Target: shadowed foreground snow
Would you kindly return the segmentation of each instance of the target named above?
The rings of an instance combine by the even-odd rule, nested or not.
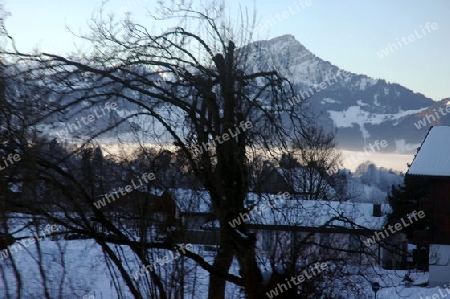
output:
[[[107,263],[100,246],[91,240],[66,240],[60,237],[54,241],[51,237],[47,237],[40,241],[40,254],[35,244],[24,247],[18,252],[13,251],[10,257],[0,259],[0,298],[15,298],[18,277],[14,269],[20,274],[22,292],[20,298],[45,298],[44,284],[51,298],[68,298],[111,299],[119,296],[115,286],[119,286],[121,298],[133,298],[114,265]],[[427,282],[429,273],[410,273],[414,286],[406,287],[402,280],[407,271],[389,271],[378,268],[360,269],[365,274],[374,278],[370,280],[380,282],[382,288],[377,295],[377,299],[408,298],[435,298],[443,298],[450,294],[450,289],[440,288],[431,288],[415,286]],[[157,273],[165,282],[170,281],[172,276],[182,275],[184,280],[184,290],[185,298],[203,299],[207,297],[208,273],[191,260],[184,258],[176,261],[155,267]],[[365,295],[354,295],[350,289],[340,290],[341,282],[337,280],[331,283],[336,296],[348,299],[373,298],[370,282],[359,276],[349,278],[361,287]],[[126,260],[124,267],[132,276],[142,266],[133,253],[125,246],[112,246],[113,250],[118,253],[122,260]],[[240,288],[228,283],[227,288],[227,299],[243,298]],[[213,252],[203,250],[203,246],[194,246],[193,251],[202,255],[210,264],[213,260]],[[133,282],[142,290],[148,290],[148,272],[142,277]],[[168,254],[168,250],[154,250],[154,260],[161,258]],[[14,237],[31,236],[30,230],[26,229],[14,234]],[[234,260],[231,273],[238,275],[238,265]],[[24,223],[15,222],[12,228],[20,228]],[[267,262],[262,268],[266,270],[270,267]],[[180,264],[184,269],[184,273],[180,273]],[[38,266],[41,259],[42,268]],[[330,287],[330,280],[326,283]]]

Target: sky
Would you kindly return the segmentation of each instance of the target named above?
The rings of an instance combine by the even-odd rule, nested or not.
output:
[[[401,84],[415,92],[419,92],[437,101],[450,96],[450,88],[448,71],[450,67],[448,52],[450,48],[450,1],[444,0],[425,1],[421,0],[341,0],[337,1],[331,0],[254,0],[225,0],[229,16],[236,16],[239,8],[247,7],[250,12],[256,11],[258,21],[262,26],[257,39],[268,39],[285,34],[291,34],[310,51],[320,58],[348,71]],[[27,51],[37,48],[43,51],[61,53],[69,52],[73,45],[73,37],[66,27],[75,32],[89,32],[87,23],[92,14],[101,6],[102,0],[0,0],[11,15],[4,21],[9,34],[14,37],[20,50]],[[118,17],[124,16],[122,12],[127,11],[140,23],[151,28],[161,26],[148,17],[146,8],[153,9],[158,0],[109,0],[106,6],[107,10],[118,13]],[[194,2],[211,3],[207,0],[194,0]]]

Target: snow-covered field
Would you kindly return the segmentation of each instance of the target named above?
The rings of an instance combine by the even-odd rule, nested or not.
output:
[[[43,287],[44,275],[50,298],[87,298],[106,299],[119,298],[114,285],[121,285],[123,298],[133,298],[123,280],[112,279],[106,262],[99,245],[90,240],[61,240],[57,241],[43,240],[40,245],[44,271],[40,272],[37,261],[38,254],[34,247],[13,254],[11,258],[0,261],[0,298],[7,298],[8,293],[14,299],[16,280],[13,268],[13,260],[21,276],[23,286],[21,298],[45,298]],[[377,295],[377,299],[410,298],[442,298],[446,296],[438,297],[434,294],[448,294],[446,288],[431,288],[415,286],[424,283],[428,280],[428,273],[416,273],[412,271],[411,276],[414,286],[406,287],[402,281],[406,271],[388,271],[380,269],[373,269],[378,273],[373,276],[373,281],[380,281],[382,287]],[[191,261],[184,260],[186,269],[190,269],[188,275],[186,275],[185,298],[206,298],[206,294],[208,279],[207,273]],[[373,294],[369,282],[363,282],[367,297],[352,296],[351,292],[346,294],[344,298],[372,298]],[[166,264],[156,271],[161,275],[169,275],[177,269],[174,264]],[[229,284],[227,288],[227,298],[242,298],[238,289]],[[131,258],[127,264],[127,270],[133,273],[140,268],[139,263]],[[132,253],[127,251],[126,247],[121,247],[123,254],[132,257]],[[196,246],[193,251],[199,251],[202,246]],[[206,259],[212,262],[212,254]],[[159,254],[164,256],[164,251]],[[138,282],[143,284],[145,280]],[[233,268],[237,269],[235,264]]]
[[[13,267],[13,263],[20,274],[23,286],[20,298],[45,298],[43,284],[45,279],[50,298],[87,298],[92,297],[96,299],[133,298],[126,285],[113,265],[107,263],[100,246],[91,240],[61,240],[57,241],[43,240],[40,247],[42,262],[42,273],[38,263],[38,253],[35,247],[15,253],[11,257],[0,262],[0,298],[15,298],[17,281]],[[206,291],[207,276],[205,271],[198,267],[194,267],[194,262],[185,259],[183,266],[190,271],[186,277],[196,277],[196,281],[186,281],[185,288],[186,298],[204,298]],[[142,267],[130,250],[124,246],[115,248],[127,257],[126,270],[132,275]],[[156,272],[162,277],[171,275],[179,264],[180,259],[177,263],[168,263],[156,268]],[[134,282],[144,288],[147,280],[141,278]],[[161,258],[168,253],[164,250],[159,250],[155,256]],[[120,298],[115,286],[120,285]],[[112,276],[110,271],[117,274]]]
[[[92,240],[66,240],[64,235],[47,236],[43,233],[46,223],[39,224],[37,231],[35,226],[29,226],[31,219],[22,214],[15,214],[16,219],[8,221],[9,230],[15,238],[24,238],[11,245],[9,255],[0,255],[0,298],[46,298],[45,292],[48,292],[50,298],[88,299],[133,298],[131,293],[116,267],[105,256],[100,245]],[[165,289],[170,290],[169,285],[175,281],[179,281],[180,276],[186,276],[184,286],[185,298],[205,298],[208,280],[207,272],[187,258],[179,258],[155,266],[155,271],[162,279]],[[134,279],[136,272],[143,266],[134,253],[126,246],[109,245],[119,257],[125,270],[133,277],[133,283],[142,290],[148,290],[149,271],[141,277]],[[191,251],[200,254],[207,262],[212,263],[213,257],[212,253],[197,245]],[[152,252],[152,261],[162,259],[169,254],[169,250],[155,249]],[[230,284],[227,288],[227,293],[233,298],[238,298],[239,289]],[[24,241],[41,237],[39,242]],[[16,297],[18,293],[17,285],[20,285],[20,297]],[[238,269],[235,262],[232,269]],[[182,267],[185,271],[178,271]]]
[[[100,299],[119,298],[113,285],[117,284],[121,285],[123,298],[133,298],[122,280],[117,281],[112,279],[100,247],[93,242],[84,240],[62,241],[43,240],[41,244],[41,252],[46,280],[47,288],[52,298],[90,298]],[[380,269],[375,269],[378,275],[374,276],[374,281],[380,281],[382,287],[377,295],[377,299],[410,298],[445,298],[443,297],[431,297],[436,294],[448,294],[446,288],[431,288],[415,286],[406,287],[402,281],[405,271],[388,271]],[[20,298],[45,298],[43,291],[43,277],[40,273],[36,260],[37,252],[33,249],[13,254],[13,260],[22,277],[23,292]],[[185,298],[206,298],[208,276],[205,271],[195,266],[193,262],[185,260],[186,266],[196,272],[186,275]],[[0,297],[5,299],[8,292],[13,299],[15,292],[15,276],[12,267],[11,259],[0,261]],[[428,280],[428,273],[417,273],[412,272],[411,277],[416,285],[424,283]],[[242,298],[238,289],[229,284],[227,289],[228,299]],[[372,298],[373,294],[368,281],[364,287],[367,296],[353,296],[348,292],[344,298]],[[174,265],[168,264],[162,266],[160,274],[167,275],[175,269]],[[139,268],[138,262],[129,264],[128,271],[133,272]],[[187,280],[195,276],[195,282]],[[200,250],[198,246],[193,250]],[[126,251],[125,246],[121,249]]]
[[[412,286],[408,287],[403,284],[402,280],[402,276],[398,277],[397,274],[405,273],[407,271],[388,271],[392,273],[388,274],[394,284],[390,287],[381,288],[377,295],[377,299],[388,299],[395,298],[428,299],[434,298],[435,299],[439,299],[447,297],[450,292],[450,288],[448,289],[445,287],[435,287],[433,288],[416,286],[424,283],[428,280],[428,273],[412,273],[410,276],[414,281]],[[439,295],[444,293],[444,296]],[[449,281],[450,283],[450,276]]]

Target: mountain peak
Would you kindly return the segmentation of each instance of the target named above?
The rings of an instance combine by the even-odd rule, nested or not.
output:
[[[275,42],[278,41],[292,41],[290,42],[294,41],[300,43],[293,35],[289,34],[284,34],[286,35],[282,35],[271,39],[269,41]]]
[[[285,47],[286,46],[290,47],[295,48],[299,51],[307,50],[309,52],[293,35],[289,34],[285,34],[268,40],[265,40],[255,41],[254,44],[257,44],[274,46],[280,47],[279,46]]]
[[[387,150],[395,150],[399,152],[412,148],[423,139],[422,132],[418,130],[406,134],[402,131],[405,127],[416,128],[413,123],[418,121],[427,122],[426,115],[417,115],[425,112],[425,108],[434,109],[432,100],[396,84],[389,83],[384,80],[373,79],[362,74],[355,74],[347,72],[349,76],[343,75],[344,70],[316,56],[304,46],[292,35],[287,34],[267,40],[256,41],[248,45],[246,49],[252,54],[247,56],[246,67],[252,72],[275,70],[292,83],[299,98],[304,97],[309,99],[310,109],[318,114],[318,123],[324,127],[334,130],[338,128],[337,140],[344,148],[359,150],[372,141],[379,140],[385,140],[389,145]],[[435,109],[428,114],[433,114]]]

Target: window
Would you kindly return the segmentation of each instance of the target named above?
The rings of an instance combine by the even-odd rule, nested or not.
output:
[[[383,216],[381,214],[381,205],[379,204],[374,204],[373,207],[373,217],[379,217]]]
[[[450,214],[446,214],[445,216],[444,223],[444,232],[450,232]]]
[[[267,251],[269,251],[271,248],[273,236],[273,232],[269,230],[267,230],[262,232],[262,250]]]

